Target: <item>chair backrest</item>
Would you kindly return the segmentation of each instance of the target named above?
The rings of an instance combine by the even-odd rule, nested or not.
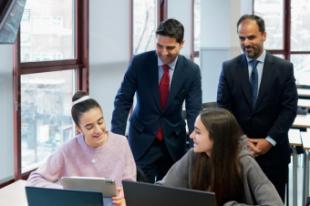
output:
[[[306,204],[305,206],[310,206],[310,197],[307,197]]]
[[[141,168],[137,167],[137,181],[140,182],[148,182],[148,179],[144,172],[143,172]]]
[[[217,103],[215,102],[204,102],[206,103],[202,103],[202,107],[203,109],[208,108],[212,108],[217,107]]]

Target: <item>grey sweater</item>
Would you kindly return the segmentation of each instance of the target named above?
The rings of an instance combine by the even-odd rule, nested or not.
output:
[[[244,201],[243,203],[239,203],[235,201],[230,201],[224,204],[224,206],[240,206],[251,205],[278,206],[282,206],[283,203],[278,194],[274,186],[265,175],[259,166],[256,162],[248,153],[246,147],[242,147],[244,148],[240,154],[240,161],[242,165],[243,169],[243,173]],[[192,188],[191,179],[192,168],[194,159],[194,152],[192,148],[177,162],[172,166],[165,176],[159,183],[164,185],[171,186],[188,188]]]

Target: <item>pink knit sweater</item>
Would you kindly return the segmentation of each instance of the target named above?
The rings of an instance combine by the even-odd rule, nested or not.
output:
[[[64,176],[83,176],[102,177],[115,180],[117,185],[121,186],[121,180],[136,180],[136,166],[127,139],[123,136],[109,132],[108,139],[104,145],[97,148],[90,147],[85,143],[83,135],[80,134],[65,144],[49,157],[46,163],[31,174],[28,179],[27,185],[30,186],[57,188],[63,188],[58,181]]]

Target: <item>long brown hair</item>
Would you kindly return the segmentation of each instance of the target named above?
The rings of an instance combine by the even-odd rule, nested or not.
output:
[[[215,192],[218,205],[221,205],[228,201],[233,200],[239,201],[242,200],[243,188],[242,178],[241,174],[242,170],[239,158],[240,147],[239,146],[239,140],[242,134],[240,127],[235,118],[230,112],[225,109],[219,108],[212,108],[208,109],[204,109],[199,115],[202,122],[206,129],[208,130],[210,139],[213,140],[213,146],[210,158],[206,153],[197,153],[195,159],[192,176],[192,185],[193,189],[206,190]]]

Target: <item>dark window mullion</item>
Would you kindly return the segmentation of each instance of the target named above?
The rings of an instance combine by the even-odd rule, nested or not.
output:
[[[79,66],[78,61],[79,60],[64,60],[60,61],[56,61],[40,62],[34,62],[24,63],[20,64],[20,74],[28,74],[33,73],[48,72],[55,71],[66,70],[76,68]]]
[[[291,41],[291,6],[291,1],[289,0],[285,0],[284,3],[284,38],[284,53],[285,59],[290,60],[290,51],[291,45],[290,47]]]

